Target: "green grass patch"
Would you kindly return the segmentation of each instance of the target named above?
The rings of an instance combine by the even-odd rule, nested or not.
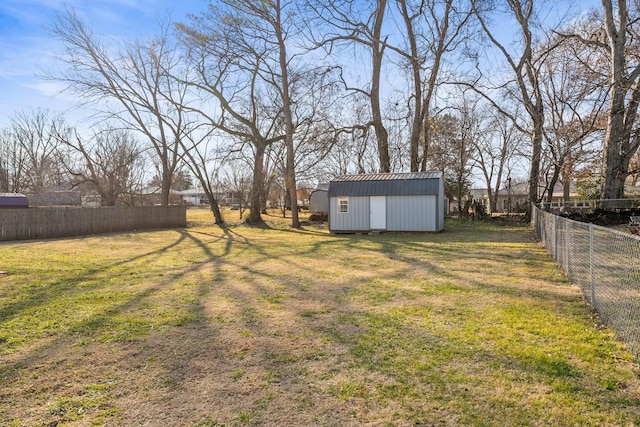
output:
[[[279,217],[268,217],[270,229],[249,228],[236,221],[224,230],[212,225],[207,211],[189,212],[196,217],[188,229],[116,234],[73,239],[0,243],[0,268],[10,273],[0,279],[0,416],[7,425],[227,425],[558,425],[640,425],[640,384],[637,366],[611,330],[604,328],[525,226],[448,220],[445,233],[424,233],[331,236],[321,225],[292,230]]]

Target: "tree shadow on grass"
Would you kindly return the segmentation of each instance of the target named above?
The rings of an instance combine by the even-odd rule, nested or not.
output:
[[[142,419],[159,421],[168,416],[197,421],[198,399],[207,404],[213,417],[222,413],[221,405],[239,411],[252,411],[267,418],[289,404],[303,409],[291,419],[303,420],[303,411],[325,417],[326,424],[348,423],[352,409],[362,404],[355,393],[344,406],[327,392],[339,378],[348,378],[349,372],[339,373],[338,367],[361,366],[370,358],[372,379],[380,372],[387,372],[392,380],[413,384],[410,369],[401,373],[385,371],[381,351],[391,346],[387,356],[397,354],[409,335],[417,337],[416,347],[429,343],[420,341],[424,328],[406,329],[411,324],[395,324],[398,342],[366,335],[377,325],[364,322],[378,309],[397,320],[398,311],[422,295],[423,289],[408,289],[378,299],[375,288],[393,282],[399,290],[407,279],[443,274],[452,282],[465,281],[459,270],[450,270],[443,260],[462,263],[484,256],[493,263],[501,263],[500,255],[475,254],[464,249],[471,237],[464,236],[447,240],[458,243],[452,247],[438,247],[443,235],[332,236],[289,229],[278,232],[294,233],[306,240],[292,256],[292,248],[283,248],[276,235],[253,240],[239,228],[229,228],[221,232],[181,231],[177,241],[158,250],[135,256],[141,261],[158,251],[175,249],[186,244],[197,247],[202,255],[192,264],[185,264],[175,271],[168,270],[159,280],[127,300],[79,324],[87,327],[87,334],[76,337],[59,334],[40,346],[21,354],[21,362],[10,364],[13,369],[35,369],[38,365],[69,357],[68,345],[112,328],[120,313],[134,311],[167,287],[191,274],[202,274],[197,287],[197,299],[188,307],[194,316],[194,322],[153,333],[140,341],[111,341],[124,359],[118,362],[119,376],[127,372],[139,382],[128,393],[129,408]],[[228,327],[203,315],[205,300],[214,292],[222,295],[221,301],[230,305],[229,312],[236,316]],[[561,375],[565,366],[554,361],[525,360],[522,366],[527,369],[549,365],[553,375]],[[219,378],[232,375],[239,379],[225,390]],[[375,265],[393,261],[394,267],[377,275]],[[322,403],[336,404],[333,411],[321,415]],[[121,389],[135,381],[121,376]],[[466,286],[482,286],[482,277],[478,277]],[[278,404],[258,400],[271,394]],[[284,313],[291,314],[290,324],[282,324]],[[362,347],[373,338],[380,340],[371,347]],[[335,270],[339,268],[350,272],[342,277]],[[85,364],[91,361],[78,356],[75,361]],[[438,379],[435,371],[423,378]],[[131,368],[127,371],[126,364],[150,368]],[[412,413],[405,406],[400,416]],[[232,335],[245,339],[229,342]],[[227,335],[226,342],[219,334],[223,329]],[[60,366],[73,368],[71,361]],[[497,362],[506,364],[511,362],[506,358]],[[489,239],[479,234],[475,240]],[[300,399],[307,395],[304,406]],[[124,266],[130,260],[120,260]],[[344,319],[353,319],[350,325]]]
[[[208,245],[195,238],[187,231],[177,230],[178,238],[172,242],[154,250],[88,269],[82,274],[59,278],[49,283],[45,283],[25,298],[5,305],[0,308],[0,321],[8,322],[30,313],[44,313],[51,309],[69,311],[71,317],[73,304],[94,304],[97,297],[99,304],[97,312],[77,321],[69,317],[62,318],[57,330],[48,333],[50,337],[43,340],[46,346],[56,346],[51,342],[54,337],[66,337],[106,339],[101,334],[108,334],[113,331],[123,329],[120,339],[128,339],[126,323],[128,318],[127,314],[143,306],[145,301],[211,262],[217,262],[221,259],[213,253]],[[178,269],[151,279],[151,284],[140,289],[125,287],[118,288],[111,284],[104,294],[101,289],[105,286],[97,277],[106,274],[114,268],[138,264],[143,261],[149,264],[152,260],[172,250],[176,250],[188,241],[195,243],[204,255],[202,261],[194,264],[186,263]],[[200,308],[194,305],[187,310],[177,314],[172,318],[168,314],[165,322],[176,323],[189,322],[201,317]],[[130,332],[135,336],[153,326],[153,318],[145,319],[130,319]],[[31,355],[22,355],[20,366],[28,366],[37,363],[38,355],[44,349],[36,343],[35,349],[29,351]],[[210,288],[201,285],[199,292],[199,299],[205,297]],[[10,345],[10,337],[7,337],[1,344]],[[225,237],[228,252],[231,241]],[[34,327],[33,324],[25,323],[24,328]],[[120,273],[124,279],[128,276],[126,272]],[[18,343],[15,351],[20,351],[21,344]],[[223,269],[217,268],[218,274],[222,274]],[[4,351],[13,354],[13,349]],[[219,275],[216,280],[223,280]],[[48,321],[45,317],[40,321]],[[27,348],[32,347],[30,343]]]
[[[13,303],[5,305],[0,308],[0,322],[4,322],[26,310],[30,309],[47,302],[53,297],[55,299],[58,290],[65,292],[71,293],[77,290],[79,284],[84,282],[115,267],[132,264],[138,261],[163,254],[172,249],[178,246],[184,241],[187,236],[181,231],[179,237],[173,242],[158,249],[115,262],[115,263],[104,264],[98,267],[86,269],[88,270],[81,275],[75,275],[71,277],[64,277],[49,283],[41,285],[38,291],[32,293],[27,297]]]

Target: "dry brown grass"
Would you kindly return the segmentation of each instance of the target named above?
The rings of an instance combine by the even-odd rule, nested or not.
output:
[[[189,211],[191,228],[43,241],[0,244],[0,269],[10,273],[0,279],[0,425],[245,426],[582,425],[632,425],[640,422],[639,383],[635,364],[609,330],[600,328],[575,289],[567,283],[526,228],[450,222],[445,233],[331,236],[320,225],[292,231],[276,213],[269,217],[270,229],[257,229],[236,225],[237,211],[227,212],[233,225],[223,230],[214,226],[208,211]]]

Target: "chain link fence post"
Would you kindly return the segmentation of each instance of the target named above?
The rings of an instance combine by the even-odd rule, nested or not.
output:
[[[595,309],[595,280],[594,257],[594,237],[593,224],[589,222],[589,261],[590,283],[590,304],[593,309]]]
[[[570,254],[570,243],[571,239],[570,230],[570,222],[565,220],[564,221],[564,245],[565,245],[564,256],[565,270],[567,275],[571,280]]]

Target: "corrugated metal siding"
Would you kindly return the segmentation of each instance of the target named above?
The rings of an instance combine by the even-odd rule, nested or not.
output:
[[[387,196],[387,231],[439,231],[438,226],[437,209],[437,196],[433,195],[425,196]]]
[[[349,213],[342,213],[338,212],[338,199],[335,197],[330,198],[329,227],[330,231],[369,231],[369,197],[349,197]]]
[[[315,213],[327,213],[329,210],[329,201],[328,194],[326,190],[314,190],[309,197],[309,208],[310,212]]]
[[[374,181],[331,181],[329,189],[329,197],[346,196],[374,196],[397,195],[438,195],[441,183],[441,179],[430,178],[428,179],[390,180]]]
[[[441,172],[424,172],[422,173],[386,174],[352,175],[340,177],[330,183],[328,195],[330,199],[329,216],[329,225],[330,231],[370,231],[369,197],[374,196],[386,196],[386,230],[393,231],[440,231],[444,229],[444,188]],[[350,208],[348,214],[337,212],[337,197],[349,197]]]
[[[442,179],[439,185],[439,191],[437,197],[435,209],[436,221],[436,231],[440,231],[444,230],[445,209],[448,209],[448,202],[445,202],[444,184]]]
[[[438,171],[430,171],[426,172],[395,173],[360,174],[342,175],[331,181],[348,181],[352,182],[359,181],[369,181],[398,180],[423,179],[437,179],[442,178],[442,173]]]

